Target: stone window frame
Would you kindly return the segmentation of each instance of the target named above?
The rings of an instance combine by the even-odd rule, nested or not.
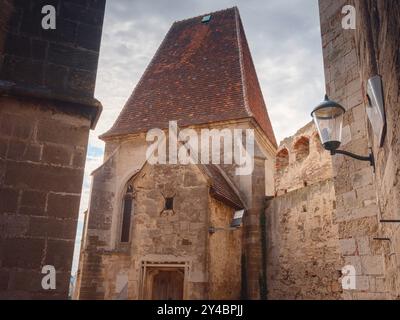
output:
[[[133,174],[124,185],[123,191],[120,195],[118,199],[119,206],[118,207],[118,214],[117,219],[118,219],[116,231],[115,241],[116,249],[120,249],[123,250],[129,247],[131,243],[133,235],[132,229],[134,224],[134,213],[135,209],[136,191],[134,188],[133,181],[137,174]],[[132,188],[132,196],[131,194],[132,199],[131,212],[130,225],[129,240],[126,242],[121,242],[123,222],[124,208],[124,204],[125,198],[127,194],[127,190],[130,185]]]

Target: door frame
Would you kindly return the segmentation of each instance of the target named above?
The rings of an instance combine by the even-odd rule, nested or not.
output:
[[[190,269],[190,263],[187,261],[176,261],[172,262],[164,261],[152,261],[143,260],[141,263],[140,273],[139,294],[139,299],[146,300],[151,300],[151,290],[149,290],[148,273],[149,269],[161,269],[159,270],[166,269],[182,269],[184,278],[183,281],[183,300],[187,299],[187,287],[188,277]]]

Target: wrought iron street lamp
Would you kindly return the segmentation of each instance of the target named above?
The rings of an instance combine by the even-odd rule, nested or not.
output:
[[[360,156],[344,150],[337,150],[340,146],[341,142],[343,120],[343,116],[346,111],[345,108],[336,102],[329,99],[326,94],[324,101],[314,108],[311,114],[318,130],[322,145],[326,150],[330,151],[331,155],[340,154],[346,155],[358,160],[370,162],[371,166],[374,166],[374,157],[372,152],[368,156]]]

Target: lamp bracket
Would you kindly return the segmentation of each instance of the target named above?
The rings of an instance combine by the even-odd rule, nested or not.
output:
[[[371,153],[367,156],[361,156],[347,151],[341,150],[330,150],[332,156],[333,155],[338,154],[342,154],[353,158],[362,161],[369,161],[371,166],[373,166],[373,167],[375,171],[375,161],[374,156],[372,150]]]

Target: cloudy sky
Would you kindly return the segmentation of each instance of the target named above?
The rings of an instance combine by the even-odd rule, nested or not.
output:
[[[102,161],[104,145],[97,137],[109,129],[112,125],[172,23],[176,21],[235,6],[239,8],[240,13],[272,124],[278,142],[295,132],[309,121],[312,107],[322,99],[324,94],[324,80],[318,9],[318,0],[149,0],[107,0],[95,96],[102,102],[104,108],[96,129],[91,132],[84,181],[80,213],[87,209],[90,184],[90,172],[100,165]],[[78,230],[76,252],[77,256],[81,235],[82,218],[81,214]],[[75,260],[73,274],[77,267]]]

